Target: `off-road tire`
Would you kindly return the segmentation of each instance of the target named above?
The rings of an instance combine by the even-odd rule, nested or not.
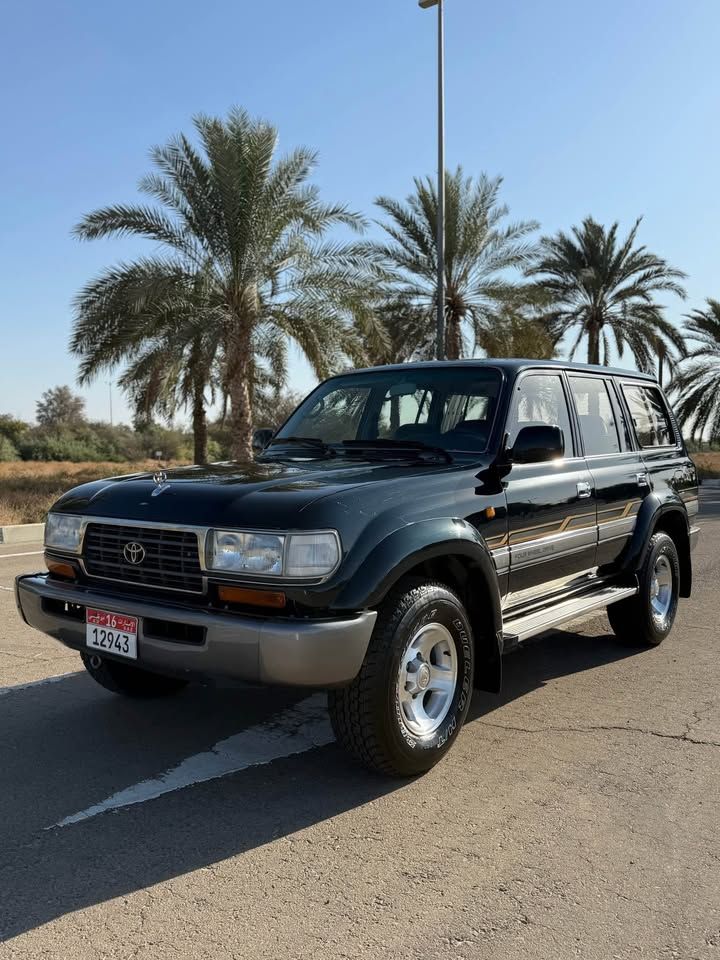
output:
[[[187,681],[150,672],[135,666],[103,658],[83,651],[81,657],[86,670],[93,679],[104,688],[114,693],[137,699],[146,699],[163,697],[175,694],[187,685]]]
[[[400,582],[382,604],[366,656],[359,674],[350,686],[329,692],[329,710],[333,729],[338,740],[353,756],[370,769],[391,776],[410,777],[424,773],[438,763],[451,747],[466,718],[472,696],[474,667],[473,635],[468,616],[459,597],[443,584],[415,578],[407,578]],[[426,738],[414,736],[404,725],[398,691],[398,675],[407,646],[422,627],[430,623],[440,623],[447,629],[454,643],[457,657],[457,680],[449,709],[440,727]]]
[[[653,647],[658,645],[670,634],[677,612],[679,599],[680,571],[677,548],[672,538],[664,532],[658,532],[650,539],[641,571],[638,576],[639,592],[634,596],[610,606],[607,611],[611,627],[618,638],[626,645],[640,647]],[[656,566],[661,557],[664,557],[672,575],[672,583],[670,604],[667,614],[661,619],[653,615],[653,602],[652,588]]]

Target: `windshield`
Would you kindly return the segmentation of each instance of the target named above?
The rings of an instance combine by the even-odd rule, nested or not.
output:
[[[431,446],[451,452],[477,453],[485,450],[488,444],[501,384],[500,372],[491,368],[410,368],[406,371],[381,371],[337,377],[320,386],[297,410],[276,436],[275,442],[280,444],[283,438],[306,438],[330,445],[351,442],[397,441]]]

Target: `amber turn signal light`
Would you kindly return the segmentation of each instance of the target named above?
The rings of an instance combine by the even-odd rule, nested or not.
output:
[[[281,592],[275,592],[230,586],[218,586],[218,597],[223,602],[275,608],[285,608],[287,601],[286,595]]]
[[[45,561],[49,572],[54,575],[66,579],[75,580],[77,575],[74,566],[69,563],[66,563],[46,557]]]

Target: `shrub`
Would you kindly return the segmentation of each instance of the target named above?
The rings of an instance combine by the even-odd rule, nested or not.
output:
[[[0,436],[7,438],[17,448],[21,436],[30,428],[29,424],[21,420],[15,418],[8,414],[0,414]]]
[[[0,434],[0,462],[8,462],[18,460],[19,456],[18,450],[8,437]]]
[[[67,461],[76,463],[90,461],[97,461],[116,458],[105,457],[101,448],[96,439],[90,434],[84,436],[66,432],[46,432],[40,428],[33,428],[22,436],[19,446],[19,451],[23,460],[47,461]]]

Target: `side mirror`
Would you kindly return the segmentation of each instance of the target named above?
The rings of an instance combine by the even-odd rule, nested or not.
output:
[[[274,435],[274,431],[269,428],[261,428],[254,431],[252,441],[252,448],[254,453],[261,453],[268,445]]]
[[[564,457],[565,450],[564,433],[560,427],[547,425],[535,425],[521,428],[510,454],[511,461],[518,464],[527,464],[545,462]]]

